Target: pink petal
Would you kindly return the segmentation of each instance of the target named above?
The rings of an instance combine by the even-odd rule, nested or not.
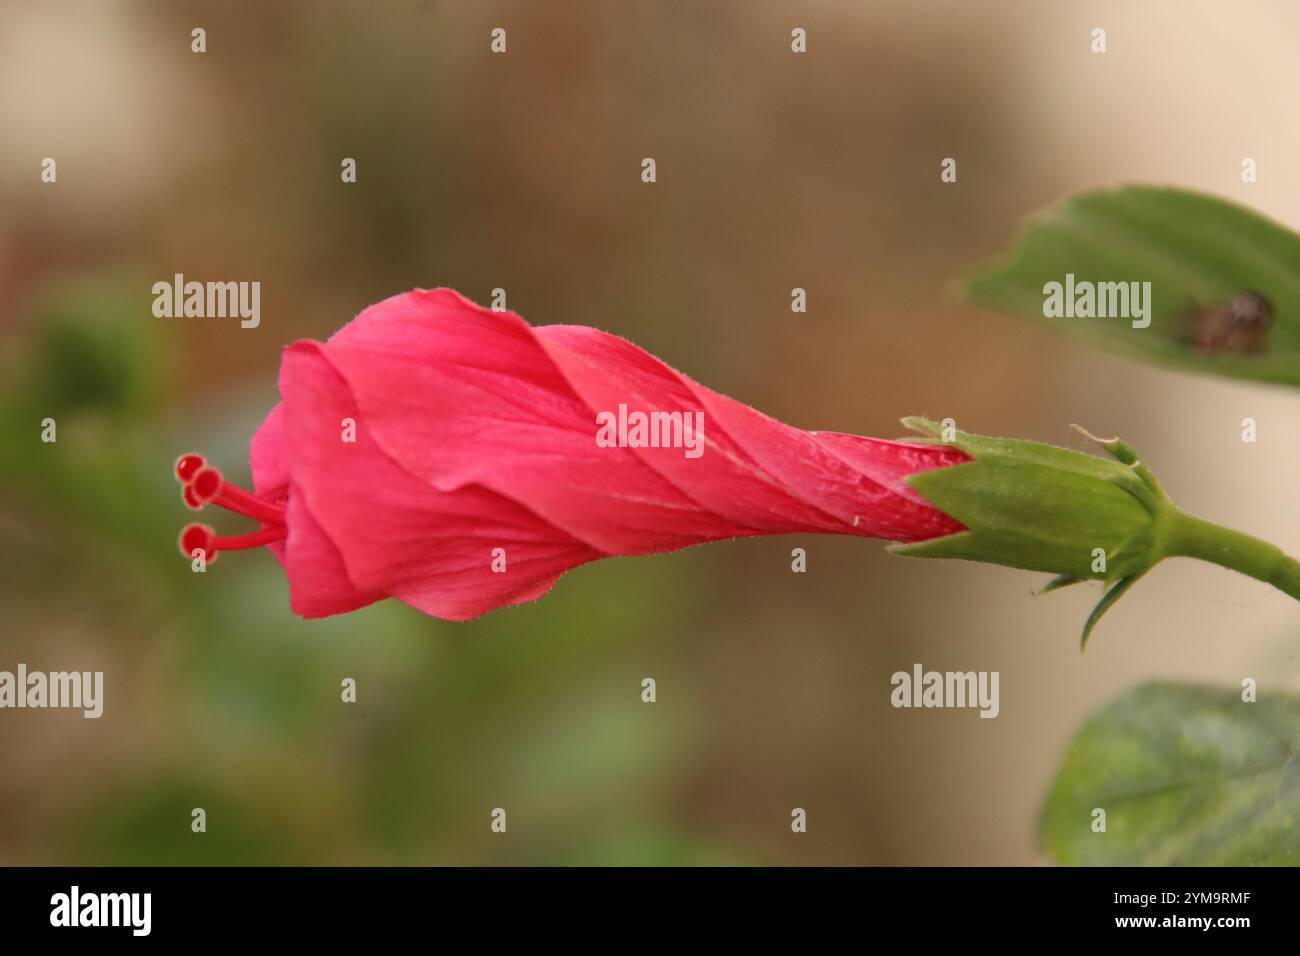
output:
[[[340,553],[349,579],[358,591],[389,593],[427,613],[458,621],[502,605],[533,599],[546,591],[563,570],[602,556],[520,505],[483,487],[468,484],[446,492],[414,477],[390,459],[374,439],[346,384],[317,343],[302,342],[285,351],[279,384],[284,401],[284,444],[294,468],[291,501],[302,501]],[[341,441],[343,419],[356,420],[356,443]],[[505,549],[506,573],[492,571],[493,549]],[[288,573],[291,579],[297,574],[291,517]]]
[[[756,533],[757,527],[721,515],[695,501],[631,450],[597,446],[595,411],[576,394],[519,316],[481,309],[448,290],[410,293],[369,308],[324,346],[330,361],[348,382],[364,420],[376,443],[409,474],[445,491],[478,484],[515,501],[602,553],[627,554],[669,550],[707,540]],[[680,458],[681,449],[664,450]]]

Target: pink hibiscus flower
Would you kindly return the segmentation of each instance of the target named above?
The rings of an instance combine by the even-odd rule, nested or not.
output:
[[[725,538],[798,532],[841,533],[913,543],[952,534],[963,526],[928,503],[904,481],[912,474],[969,460],[958,448],[795,429],[691,380],[626,340],[591,328],[559,325],[533,328],[515,313],[483,309],[448,289],[411,291],[368,308],[326,342],[302,340],[284,349],[279,380],[281,399],[250,441],[254,492],[232,486],[197,454],[178,459],[176,472],[191,508],[211,502],[259,521],[258,532],[218,537],[208,525],[188,525],[180,539],[182,553],[211,562],[219,552],[266,545],[286,569],[292,610],[306,618],[341,613],[391,596],[435,617],[460,620],[542,596],[566,570],[603,557],[661,552]]]

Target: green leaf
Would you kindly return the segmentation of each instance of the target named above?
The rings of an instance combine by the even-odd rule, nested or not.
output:
[[[1020,313],[1106,349],[1186,369],[1270,383],[1300,384],[1300,236],[1244,208],[1206,195],[1170,188],[1132,186],[1078,195],[1029,219],[1010,255],[977,271],[965,284],[967,299],[983,306]],[[1137,328],[1125,318],[1045,318],[1045,283],[1064,282],[1068,272],[1077,282],[1152,282],[1150,327]],[[1206,355],[1193,344],[1198,310],[1220,308],[1245,291],[1261,292],[1272,304],[1273,316],[1264,354]]]
[[[1043,848],[1059,863],[1073,865],[1300,865],[1300,762],[1295,751],[1300,743],[1300,698],[1266,691],[1257,702],[1243,702],[1241,690],[1154,682],[1137,687],[1094,713],[1070,744],[1043,809],[1039,832]],[[1106,832],[1093,832],[1095,809],[1105,810]]]

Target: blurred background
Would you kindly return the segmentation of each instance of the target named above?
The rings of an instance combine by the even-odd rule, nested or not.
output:
[[[104,717],[65,711],[0,711],[0,863],[531,864],[1038,864],[1037,811],[1063,747],[1086,713],[1148,676],[1300,689],[1296,605],[1262,584],[1192,562],[1166,562],[1107,617],[1081,658],[1077,633],[1099,592],[1089,586],[1038,598],[1039,576],[985,566],[906,561],[862,539],[774,538],[728,542],[665,556],[604,561],[569,573],[543,600],[460,625],[433,620],[392,601],[320,622],[294,618],[281,569],[265,551],[229,557],[200,576],[176,553],[175,534],[189,518],[169,470],[176,454],[196,449],[247,484],[247,439],[274,401],[279,348],[298,337],[324,338],[368,304],[411,287],[451,286],[485,304],[497,286],[531,323],[587,323],[628,337],[698,380],[798,426],[896,437],[900,415],[953,416],[964,429],[1082,446],[1069,423],[1130,440],[1187,510],[1300,550],[1297,399],[1279,389],[1176,375],[1096,353],[1025,321],[956,305],[953,280],[1011,242],[1021,218],[1073,191],[1133,180],[1208,190],[1300,226],[1300,127],[1285,121],[1300,74],[1293,47],[1300,6],[1276,2],[692,2],[60,2],[0,3],[0,669],[104,670]],[[891,709],[889,676],[920,661],[927,669],[1000,671],[1001,715]],[[262,282],[262,323],[153,317],[151,284],[172,278]],[[508,835],[489,832],[494,807],[508,810]],[[958,183],[940,183],[942,158],[958,159]],[[790,312],[791,288],[807,288],[808,313]],[[790,53],[792,28],[807,29],[808,54]],[[790,573],[794,546],[808,549],[808,573]],[[492,28],[507,29],[507,54],[489,52]],[[358,680],[358,703],[339,702],[343,678]],[[1239,182],[1245,156],[1257,158],[1259,182]],[[1089,52],[1095,26],[1108,30],[1108,53]],[[658,702],[640,702],[641,678],[657,679]],[[1258,443],[1240,442],[1244,416],[1258,420]],[[640,182],[641,158],[656,158],[658,182]],[[791,833],[793,807],[807,809],[808,833]],[[40,442],[43,418],[57,419],[58,443]],[[42,158],[57,159],[57,184],[41,182]],[[357,183],[340,182],[342,158],[356,158]],[[192,28],[207,30],[207,53],[190,52]],[[193,807],[207,810],[207,833],[190,832]]]

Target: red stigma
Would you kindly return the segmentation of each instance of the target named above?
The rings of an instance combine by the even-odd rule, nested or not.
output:
[[[196,552],[202,552],[205,562],[210,562],[215,559],[216,554],[211,545],[216,536],[212,528],[203,524],[193,523],[184,527],[178,541],[180,551],[187,558],[197,557]]]
[[[175,462],[174,471],[176,477],[183,484],[189,482],[196,472],[206,464],[205,459],[200,455],[191,453],[180,456]]]
[[[238,535],[220,536],[207,524],[191,523],[183,529],[178,540],[179,549],[184,556],[192,559],[201,554],[206,564],[212,562],[220,551],[255,548],[285,539],[287,533],[284,500],[270,501],[225,481],[219,469],[208,465],[202,456],[190,453],[177,458],[174,468],[175,475],[182,485],[182,497],[187,507],[197,511],[210,501],[225,509],[252,519],[260,523],[257,531]]]
[[[217,469],[209,467],[204,467],[195,474],[187,487],[199,501],[205,503],[215,498],[223,482],[223,478]]]

